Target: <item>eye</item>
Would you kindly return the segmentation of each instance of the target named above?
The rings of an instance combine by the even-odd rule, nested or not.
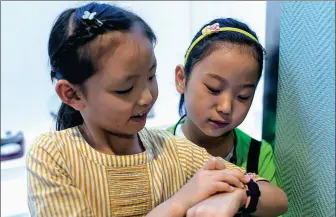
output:
[[[130,93],[133,88],[133,85],[132,87],[126,90],[116,91],[114,92],[121,95]]]
[[[238,99],[242,101],[246,101],[251,97],[247,96],[238,96]]]
[[[207,86],[208,85],[205,85],[209,91],[213,94],[218,94],[222,91],[221,90]]]
[[[151,81],[156,78],[156,74],[152,75],[154,76],[149,77],[150,82]]]

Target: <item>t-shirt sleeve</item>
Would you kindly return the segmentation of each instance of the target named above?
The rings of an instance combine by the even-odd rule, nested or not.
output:
[[[274,154],[272,146],[270,144],[263,140],[262,143],[259,159],[259,164],[258,162],[259,168],[258,167],[259,173],[259,175],[265,178],[275,185],[278,186],[278,184],[275,175],[276,168],[275,170]]]
[[[28,190],[28,206],[32,216],[72,216],[94,216],[89,206],[88,202],[84,196],[83,192],[73,184],[72,179],[67,171],[67,167],[61,153],[50,136],[42,135],[35,142],[27,154],[26,159]]]

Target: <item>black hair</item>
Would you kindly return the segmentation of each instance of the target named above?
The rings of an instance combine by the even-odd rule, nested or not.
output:
[[[263,62],[265,50],[260,43],[241,33],[230,31],[224,31],[216,33],[207,36],[198,42],[192,49],[188,57],[184,67],[186,77],[186,81],[187,81],[194,66],[199,62],[211,54],[214,50],[218,49],[220,43],[227,42],[243,46],[248,46],[253,48],[253,54],[256,59],[258,63],[258,70],[260,73],[260,77],[263,67]],[[202,31],[204,27],[218,23],[220,28],[227,27],[231,27],[240,29],[245,31],[251,34],[258,40],[256,33],[250,29],[247,25],[237,20],[230,18],[219,18],[211,21],[203,26],[196,34],[192,40],[189,46],[190,47],[196,39],[202,35]],[[179,105],[179,112],[180,116],[186,116],[186,111],[184,103],[184,94],[181,94]],[[188,47],[186,54],[186,56],[189,49]]]
[[[93,52],[91,42],[99,36],[112,31],[130,32],[134,24],[140,24],[145,36],[154,44],[156,43],[156,37],[153,31],[145,21],[135,14],[131,12],[110,4],[92,2],[77,8],[71,8],[64,11],[59,15],[51,30],[48,45],[48,52],[51,69],[51,79],[64,79],[73,84],[77,84],[84,89],[84,82],[94,74],[97,70],[97,52]],[[56,120],[56,130],[61,130],[77,126],[83,123],[83,119],[79,111],[64,103],[62,103],[58,112]]]

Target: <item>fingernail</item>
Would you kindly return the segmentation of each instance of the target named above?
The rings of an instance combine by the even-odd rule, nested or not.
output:
[[[245,179],[247,183],[248,182],[250,181],[250,176],[249,175],[245,175]]]

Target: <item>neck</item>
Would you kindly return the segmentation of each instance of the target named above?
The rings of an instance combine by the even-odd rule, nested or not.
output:
[[[233,130],[230,131],[220,136],[216,137],[212,137],[205,134],[187,117],[183,125],[182,126],[182,131],[187,139],[196,144],[206,149],[211,155],[216,156],[225,157],[229,154],[233,147],[234,143],[234,135]]]
[[[100,128],[90,126],[85,123],[79,127],[80,130],[85,139],[91,147],[100,152],[105,154],[112,155],[129,155],[136,154],[140,153],[144,151],[144,147],[142,145],[141,141],[136,134],[132,135],[123,135],[115,133],[109,132]]]

